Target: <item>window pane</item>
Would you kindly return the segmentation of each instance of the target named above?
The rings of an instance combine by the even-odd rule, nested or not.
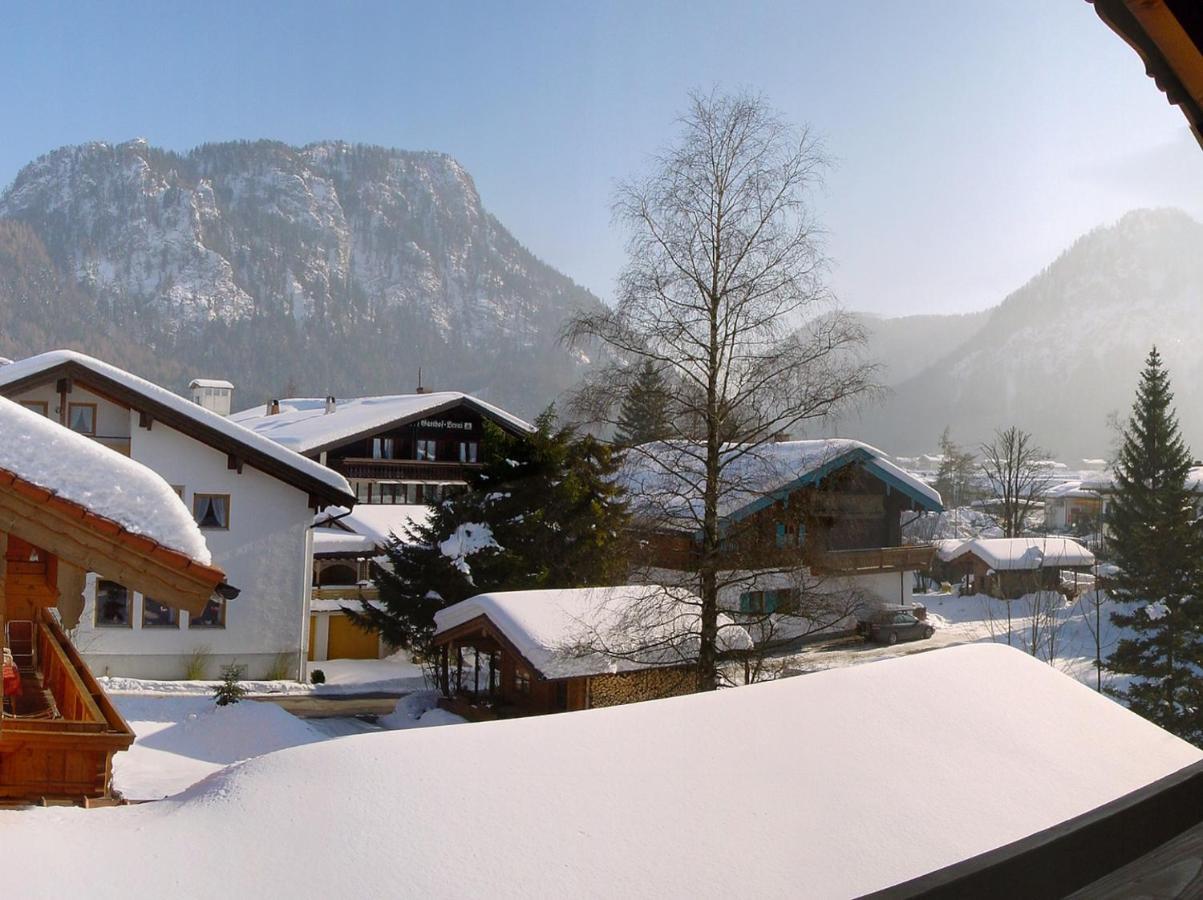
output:
[[[229,529],[229,495],[194,494],[194,517],[200,528]]]
[[[176,610],[166,606],[149,597],[143,597],[142,628],[178,628],[178,614]]]
[[[126,587],[115,582],[103,580],[97,583],[96,608],[96,625],[100,627],[128,627],[130,623],[130,593]]]
[[[189,626],[193,628],[218,627],[224,627],[224,616],[225,610],[224,601],[211,599],[202,614],[197,615],[193,613],[190,617]]]
[[[77,404],[69,404],[69,414],[68,419],[69,427],[74,431],[85,434],[95,434],[95,407],[91,405]]]

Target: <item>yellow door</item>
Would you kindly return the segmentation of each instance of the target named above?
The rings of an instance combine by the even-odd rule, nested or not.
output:
[[[344,614],[330,614],[327,659],[378,659],[379,638],[375,632],[368,633],[358,628]]]

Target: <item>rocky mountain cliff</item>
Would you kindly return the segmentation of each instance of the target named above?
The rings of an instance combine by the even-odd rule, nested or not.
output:
[[[1128,415],[1143,359],[1154,343],[1161,349],[1173,379],[1184,434],[1196,455],[1203,455],[1203,408],[1194,395],[1203,367],[1203,226],[1178,210],[1133,211],[1112,226],[1099,228],[1082,237],[1042,272],[957,336],[966,321],[926,323],[927,340],[901,341],[914,330],[906,319],[880,321],[869,351],[887,363],[905,353],[904,370],[920,360],[921,369],[893,382],[892,392],[880,406],[865,410],[859,421],[845,423],[840,433],[862,435],[892,453],[908,454],[934,450],[941,430],[948,424],[959,441],[970,446],[988,438],[995,429],[1015,423],[1035,434],[1040,443],[1061,459],[1106,456],[1115,437],[1107,422],[1109,413]]]
[[[116,145],[98,143],[62,148],[28,165],[0,197],[0,222],[30,245],[22,270],[41,253],[52,303],[70,313],[60,329],[52,317],[43,333],[15,330],[16,315],[0,293],[0,323],[16,356],[71,342],[100,353],[90,340],[103,343],[116,363],[142,362],[140,373],[180,390],[190,374],[231,378],[237,385],[240,406],[282,394],[411,391],[421,367],[426,384],[474,392],[530,416],[575,380],[587,359],[558,346],[559,327],[573,311],[598,305],[597,298],[534,257],[483,207],[470,175],[449,156],[329,142],[296,148],[273,142],[209,144],[182,155],[163,151],[138,140]]]

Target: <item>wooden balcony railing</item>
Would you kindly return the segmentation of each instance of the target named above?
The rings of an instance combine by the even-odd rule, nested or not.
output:
[[[40,614],[36,620],[37,682],[52,698],[42,717],[14,717],[7,715],[0,721],[0,799],[33,800],[51,798],[88,802],[107,799],[111,793],[112,753],[128,748],[135,737],[56,621],[50,615]]]
[[[425,482],[461,482],[465,480],[467,473],[482,468],[480,463],[463,463],[456,461],[425,461],[355,458],[346,458],[333,464],[333,468],[348,478]]]
[[[932,563],[936,551],[933,545],[908,545],[907,546],[860,549],[836,551],[823,551],[815,555],[810,567],[817,574],[827,574],[831,575],[914,570],[928,568]]]

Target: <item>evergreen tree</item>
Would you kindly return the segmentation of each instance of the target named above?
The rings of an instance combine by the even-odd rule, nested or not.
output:
[[[669,390],[663,373],[653,361],[645,360],[635,374],[635,378],[622,402],[617,421],[614,442],[618,447],[630,447],[645,443],[667,439],[671,432],[668,409]]]
[[[1197,629],[1203,618],[1198,592],[1203,572],[1203,535],[1186,482],[1193,459],[1179,432],[1168,376],[1155,346],[1148,356],[1115,467],[1115,493],[1107,514],[1113,558],[1119,569],[1112,592],[1125,611],[1112,613],[1113,622],[1133,635],[1119,641],[1106,666],[1113,672],[1136,676],[1125,689],[1115,691],[1136,713],[1197,744],[1203,736],[1197,704],[1199,663],[1203,658]]]
[[[389,643],[424,651],[433,632],[436,611],[481,592],[616,584],[626,576],[626,505],[613,477],[618,464],[609,447],[590,436],[579,436],[569,427],[556,428],[554,413],[550,409],[537,420],[534,434],[517,438],[486,422],[483,469],[469,474],[467,491],[433,504],[428,522],[395,539],[386,550],[392,572],[382,569],[376,578],[381,606],[346,611],[362,627],[379,631]]]

